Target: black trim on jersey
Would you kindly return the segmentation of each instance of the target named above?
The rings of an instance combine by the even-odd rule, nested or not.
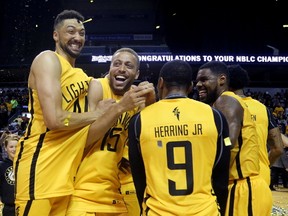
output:
[[[217,128],[218,132],[217,151],[214,165],[212,173],[212,184],[215,194],[216,194],[218,203],[219,203],[221,215],[225,215],[226,206],[228,195],[229,174],[230,154],[231,146],[226,146],[224,140],[225,138],[229,138],[229,129],[227,121],[222,112],[213,108],[212,107],[214,118],[215,124]]]
[[[128,129],[128,136],[129,144],[128,153],[131,169],[132,176],[133,178],[136,191],[139,205],[142,213],[142,205],[144,193],[146,186],[146,177],[144,163],[142,158],[139,140],[141,128],[141,118],[140,113],[137,113],[131,118]]]
[[[239,151],[237,153],[235,158],[236,162],[236,166],[238,177],[239,179],[243,179],[244,178],[243,175],[241,167],[240,159],[240,155],[241,149],[243,145],[243,141],[242,132],[243,124],[241,127],[240,133],[238,139]]]
[[[253,216],[252,198],[252,189],[250,177],[247,177],[246,180],[248,188],[247,198],[246,196],[242,197],[244,199],[248,199],[247,216]],[[234,180],[233,183],[233,187],[232,185],[230,197],[228,204],[229,202],[229,207],[228,216],[232,216],[234,215],[233,211],[234,211],[235,191],[236,190],[237,180]]]
[[[20,148],[18,156],[15,163],[15,171],[14,176],[15,174],[14,178],[15,176],[15,194],[17,194],[17,177],[19,166],[19,162],[22,157],[22,155],[24,147],[24,141],[21,141],[19,144]]]
[[[228,214],[229,216],[233,216],[234,205],[235,197],[235,193],[237,182],[238,181],[234,180],[233,186],[232,186],[230,195],[229,206],[229,210]]]
[[[223,142],[223,136],[222,137],[223,128],[223,123],[222,116],[220,116],[220,111],[216,110],[217,109],[212,108],[214,119],[215,124],[218,132],[217,149],[214,165],[214,168],[217,165],[221,157],[221,155],[223,151],[223,147],[221,141]],[[220,140],[221,138],[222,138],[222,140]]]
[[[247,177],[246,180],[247,180],[248,190],[248,216],[253,216],[253,212],[252,201],[252,189],[250,177]]]
[[[29,88],[29,96],[31,105],[31,109],[29,111],[31,115],[31,118],[28,125],[27,126],[26,133],[26,137],[29,137],[31,133],[32,124],[34,117],[34,105],[33,107],[34,102],[33,93],[31,88]]]
[[[30,199],[35,199],[35,181],[37,161],[39,156],[39,154],[43,145],[44,137],[45,139],[46,132],[40,135],[39,140],[37,145],[36,150],[33,155],[31,166],[30,175],[29,187],[29,191]]]
[[[29,214],[29,212],[31,208],[33,200],[29,200],[28,202],[27,200],[27,203],[25,207],[25,212],[24,210],[23,216],[28,216]],[[17,212],[17,209],[16,210]]]
[[[147,206],[146,201],[147,203],[147,200],[152,196],[149,194],[148,193],[144,199],[144,203],[146,204],[145,215],[149,215],[148,214],[150,210],[151,209]],[[142,212],[142,211],[141,210],[141,212]],[[141,213],[141,215],[142,215],[142,214]]]

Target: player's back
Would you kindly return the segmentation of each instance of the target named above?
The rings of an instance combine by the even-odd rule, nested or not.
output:
[[[268,157],[267,143],[268,133],[268,124],[269,124],[268,120],[267,109],[265,105],[258,101],[250,97],[245,97],[243,99],[245,103],[248,107],[251,114],[251,118],[255,121],[256,125],[257,136],[258,142],[260,146],[260,156],[259,160],[260,164],[260,174],[264,179],[267,183],[269,186],[270,184],[270,170],[269,165],[270,165]]]
[[[242,98],[237,95],[234,92],[226,91],[221,95],[226,95],[235,98],[240,104],[244,111],[243,117],[242,128],[237,141],[236,145],[231,149],[230,166],[230,173],[229,180],[242,179],[250,176],[255,176],[259,175],[260,170],[259,161],[259,145],[257,139],[257,135],[255,122],[251,118],[251,114],[247,106],[242,99]]]
[[[197,214],[213,216],[219,214],[215,196],[213,192],[211,181],[212,170],[215,162],[217,147],[218,132],[214,122],[213,112],[211,107],[203,103],[187,98],[178,98],[174,99],[163,99],[147,107],[140,112],[141,122],[140,146],[146,172],[147,186],[144,195],[145,205],[149,211],[148,215],[197,215]]]

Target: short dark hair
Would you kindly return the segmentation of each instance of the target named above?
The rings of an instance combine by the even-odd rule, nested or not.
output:
[[[226,75],[227,84],[229,84],[230,80],[230,77],[227,65],[223,62],[219,61],[210,61],[206,63],[202,64],[198,70],[205,69],[210,69],[213,74],[218,75],[222,74]]]
[[[65,10],[63,11],[57,15],[57,16],[54,21],[54,30],[55,30],[57,26],[61,23],[62,23],[63,20],[70,19],[77,19],[79,23],[80,21],[83,22],[84,20],[84,16],[78,12],[74,10]]]
[[[242,67],[238,64],[234,64],[236,65],[228,65],[228,68],[230,76],[230,80],[229,87],[234,90],[241,89],[248,86],[250,81],[250,79],[247,71]]]
[[[112,57],[113,60],[113,58],[117,53],[124,52],[128,52],[135,56],[137,63],[137,71],[140,67],[140,60],[139,56],[136,51],[131,48],[126,47],[122,47],[124,48],[121,48],[115,51]]]
[[[182,60],[171,60],[173,61],[166,62],[162,67],[159,74],[159,77],[162,77],[165,82],[168,83],[178,85],[190,85],[192,82],[193,76],[193,72],[191,66],[186,62]]]

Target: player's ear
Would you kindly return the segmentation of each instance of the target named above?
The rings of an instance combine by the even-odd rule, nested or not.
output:
[[[221,87],[222,86],[225,84],[226,84],[227,80],[226,75],[222,74],[220,74],[218,78],[218,81]]]
[[[137,70],[136,74],[135,79],[139,79],[138,78],[140,74],[140,70]]]
[[[162,89],[164,84],[164,81],[162,77],[159,77],[158,80],[157,87],[158,89]]]
[[[53,31],[53,38],[55,42],[58,42],[58,32],[57,31]]]
[[[188,87],[187,94],[191,93],[193,89],[194,84],[192,80],[191,83]]]

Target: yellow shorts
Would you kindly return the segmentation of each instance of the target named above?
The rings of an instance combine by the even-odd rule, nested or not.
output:
[[[127,216],[127,213],[102,213],[86,212],[79,212],[81,211],[73,212],[69,211],[66,215],[67,216]]]
[[[139,206],[137,197],[135,188],[133,182],[132,182],[125,184],[121,185],[121,192],[124,198],[125,203],[128,210],[128,216],[139,216],[140,214],[140,206]]]
[[[253,176],[230,183],[228,187],[229,189],[229,193],[227,203],[225,216],[233,215],[234,216],[252,215],[267,216],[271,216],[272,206],[273,202],[272,197],[272,193],[269,187],[263,178],[259,176]]]
[[[32,216],[39,216],[37,215],[46,216],[52,216],[50,215],[57,216],[65,216],[66,214],[67,207],[70,199],[70,196],[64,196],[62,197],[56,197],[44,199],[35,200],[21,201],[17,200],[15,201],[16,209],[16,215],[19,216],[27,215]]]

